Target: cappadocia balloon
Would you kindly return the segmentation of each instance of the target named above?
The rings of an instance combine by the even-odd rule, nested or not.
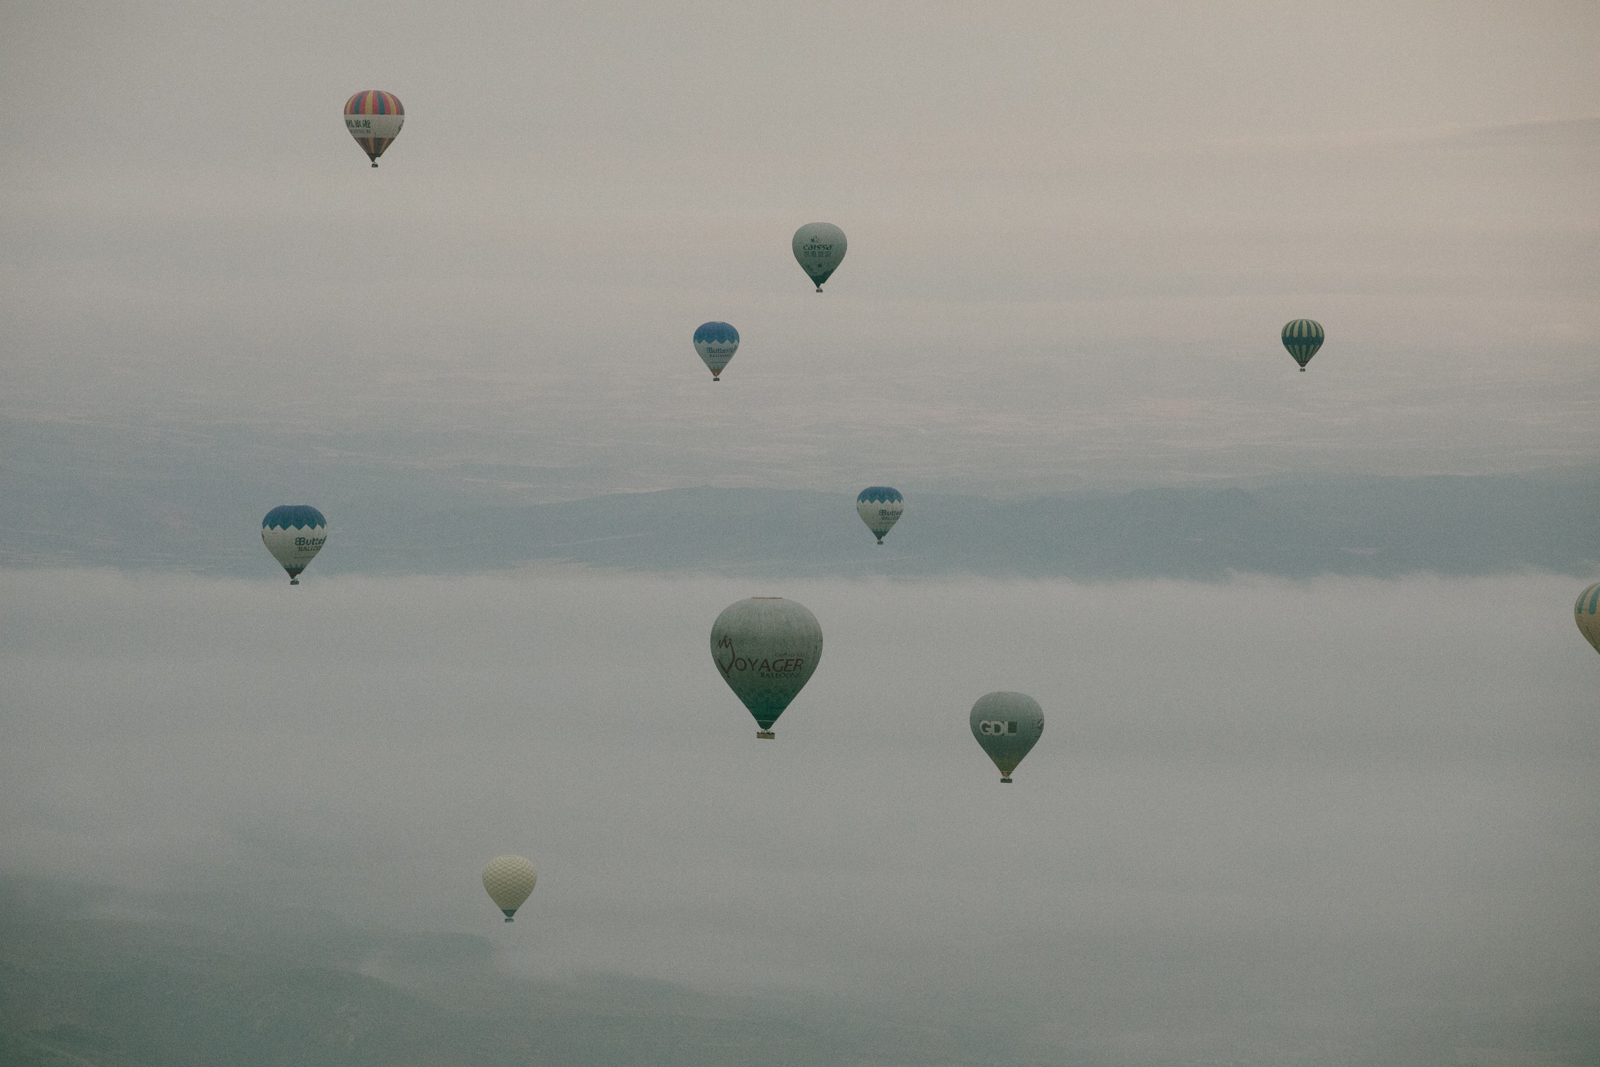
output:
[[[1043,731],[1043,713],[1038,701],[1025,694],[1001,691],[990,693],[978,699],[971,710],[969,718],[972,733],[979,746],[991,759],[1000,772],[1002,783],[1013,783],[1012,772],[1038,741]]]
[[[720,375],[739,347],[740,339],[737,329],[726,323],[713,321],[704,323],[695,330],[693,340],[696,351],[713,375],[713,381],[720,381]]]
[[[289,576],[291,585],[299,585],[299,576],[321,550],[327,539],[327,521],[321,512],[314,507],[303,505],[281,505],[270,510],[262,521],[261,538],[267,549],[282,566]]]
[[[842,262],[847,250],[847,242],[844,232],[835,225],[820,222],[807,224],[796,231],[792,239],[792,251],[798,263],[815,285],[815,291],[821,294],[823,283],[827,281]]]
[[[874,486],[861,491],[857,498],[857,512],[877,540],[877,544],[882,545],[884,538],[900,518],[904,509],[903,498],[899,491],[890,487]]]
[[[1586,588],[1580,594],[1574,606],[1574,614],[1577,627],[1583,636],[1596,651],[1600,653],[1600,582]]]
[[[398,98],[392,94],[381,90],[365,90],[350,97],[343,110],[347,130],[370,159],[372,168],[378,167],[378,160],[398,135],[404,123],[405,111]]]
[[[761,595],[740,600],[724,608],[712,625],[710,643],[713,662],[719,674],[757,722],[759,739],[774,739],[773,725],[815,673],[822,653],[822,632],[815,615],[795,600]]]
[[[1600,1067],[1600,52],[1597,2],[901,4],[17,2],[5,8],[4,238],[0,253],[0,1067],[996,1064],[1283,1067]]]
[[[530,861],[520,855],[502,855],[491,860],[482,873],[482,882],[485,890],[497,908],[502,911],[506,923],[514,922],[514,916],[531,894],[537,882],[536,872]]]
[[[1300,371],[1304,372],[1310,360],[1320,348],[1325,338],[1323,327],[1317,322],[1307,319],[1298,319],[1288,323],[1282,328],[1281,335],[1282,343],[1299,366]]]

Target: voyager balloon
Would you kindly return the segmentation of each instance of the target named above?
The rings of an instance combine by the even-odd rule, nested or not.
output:
[[[970,717],[971,728],[976,741],[990,757],[1002,774],[1001,783],[1012,783],[1011,775],[1017,765],[1035,745],[1042,733],[1043,723],[1042,709],[1034,699],[1024,694],[1012,692],[994,692],[981,697],[973,706]]]
[[[1600,653],[1600,582],[1588,587],[1579,595],[1574,608],[1575,620],[1580,631],[1593,647]]]
[[[857,505],[858,513],[863,521],[877,538],[877,544],[882,545],[884,537],[901,517],[904,508],[902,494],[890,487],[869,487],[858,494]]]
[[[378,90],[366,90],[353,95],[346,103],[344,113],[347,129],[370,158],[375,169],[378,165],[377,160],[398,135],[404,121],[404,109],[397,97],[390,93]]]
[[[515,855],[503,855],[493,859],[485,869],[482,876],[483,885],[493,903],[503,911],[507,923],[513,922],[514,915],[534,889],[536,882],[536,873],[530,861],[523,857]]]
[[[1286,324],[1282,331],[1282,342],[1292,357],[1298,362],[1301,373],[1306,370],[1306,365],[1322,345],[1325,336],[1323,328],[1319,323],[1308,319],[1297,319]]]
[[[291,585],[299,584],[298,578],[324,545],[327,535],[326,520],[320,511],[308,505],[282,505],[274,508],[264,517],[261,536],[266,547],[288,573]]]
[[[827,223],[811,223],[797,230],[792,241],[793,253],[805,272],[814,281],[817,293],[822,293],[822,285],[837,268],[846,254],[847,242],[845,235],[838,227]]]
[[[753,597],[736,602],[723,610],[714,623],[710,637],[711,652],[720,674],[758,722],[758,738],[773,739],[772,726],[815,672],[822,649],[822,631],[814,615],[799,602],[773,597]]]
[[[719,381],[721,373],[738,349],[740,340],[737,330],[728,323],[712,321],[703,324],[694,331],[693,340],[695,349],[712,373],[714,381]]]

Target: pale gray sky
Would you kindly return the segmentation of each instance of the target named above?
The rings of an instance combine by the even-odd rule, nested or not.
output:
[[[1309,470],[1399,473],[1504,471],[1593,459],[1600,268],[1600,11],[1590,4],[983,5],[650,5],[239,5],[12,5],[4,15],[4,314],[6,420],[76,418],[189,431],[249,424],[302,451],[337,430],[402,467],[493,461],[524,467],[536,499],[706,483],[837,489],[897,477],[944,489],[1020,492]],[[374,173],[339,122],[344,97],[369,85],[396,91],[408,108],[406,129]],[[787,249],[793,228],[814,218],[837,221],[851,237],[850,255],[823,297],[811,293]],[[733,321],[745,339],[725,382],[713,388],[688,339],[706,319]],[[1319,318],[1330,340],[1303,376],[1276,340],[1285,320]]]

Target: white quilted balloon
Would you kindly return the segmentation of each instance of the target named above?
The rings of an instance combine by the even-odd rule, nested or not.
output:
[[[514,914],[530,895],[536,885],[536,873],[530,861],[523,857],[514,855],[501,855],[492,860],[483,872],[482,879],[484,887],[491,899],[505,914],[507,922],[512,922]]]

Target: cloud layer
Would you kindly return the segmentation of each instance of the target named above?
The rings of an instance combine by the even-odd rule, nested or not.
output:
[[[1407,987],[1429,1024],[1472,999],[1566,990],[1598,962],[1590,888],[1596,875],[1594,655],[1571,628],[1566,579],[1186,583],[786,582],[774,589],[736,582],[536,573],[517,579],[327,579],[305,586],[39,571],[6,573],[0,777],[4,865],[17,873],[150,890],[226,893],[261,906],[305,905],[404,930],[479,931],[504,941],[504,967],[534,977],[600,971],[681,982],[715,993],[791,990],[893,1003],[989,1005],[1057,1054],[1084,1039],[1058,1029],[1068,1017],[1112,1043],[1134,1040],[1106,1013],[1131,996],[1167,1044],[1193,1049],[1202,1016],[1239,1020],[1262,1012],[1294,1042],[1320,1030],[1306,1019],[1349,1002],[1367,1019],[1331,1026],[1349,1038]],[[717,610],[741,595],[776,592],[802,600],[822,621],[826,642],[821,669],[766,743],[711,668],[705,634]],[[1044,738],[1005,788],[968,734],[966,712],[977,695],[1004,687],[1034,694],[1047,711]],[[533,857],[541,882],[517,926],[502,931],[476,880],[482,863],[506,850]]]

